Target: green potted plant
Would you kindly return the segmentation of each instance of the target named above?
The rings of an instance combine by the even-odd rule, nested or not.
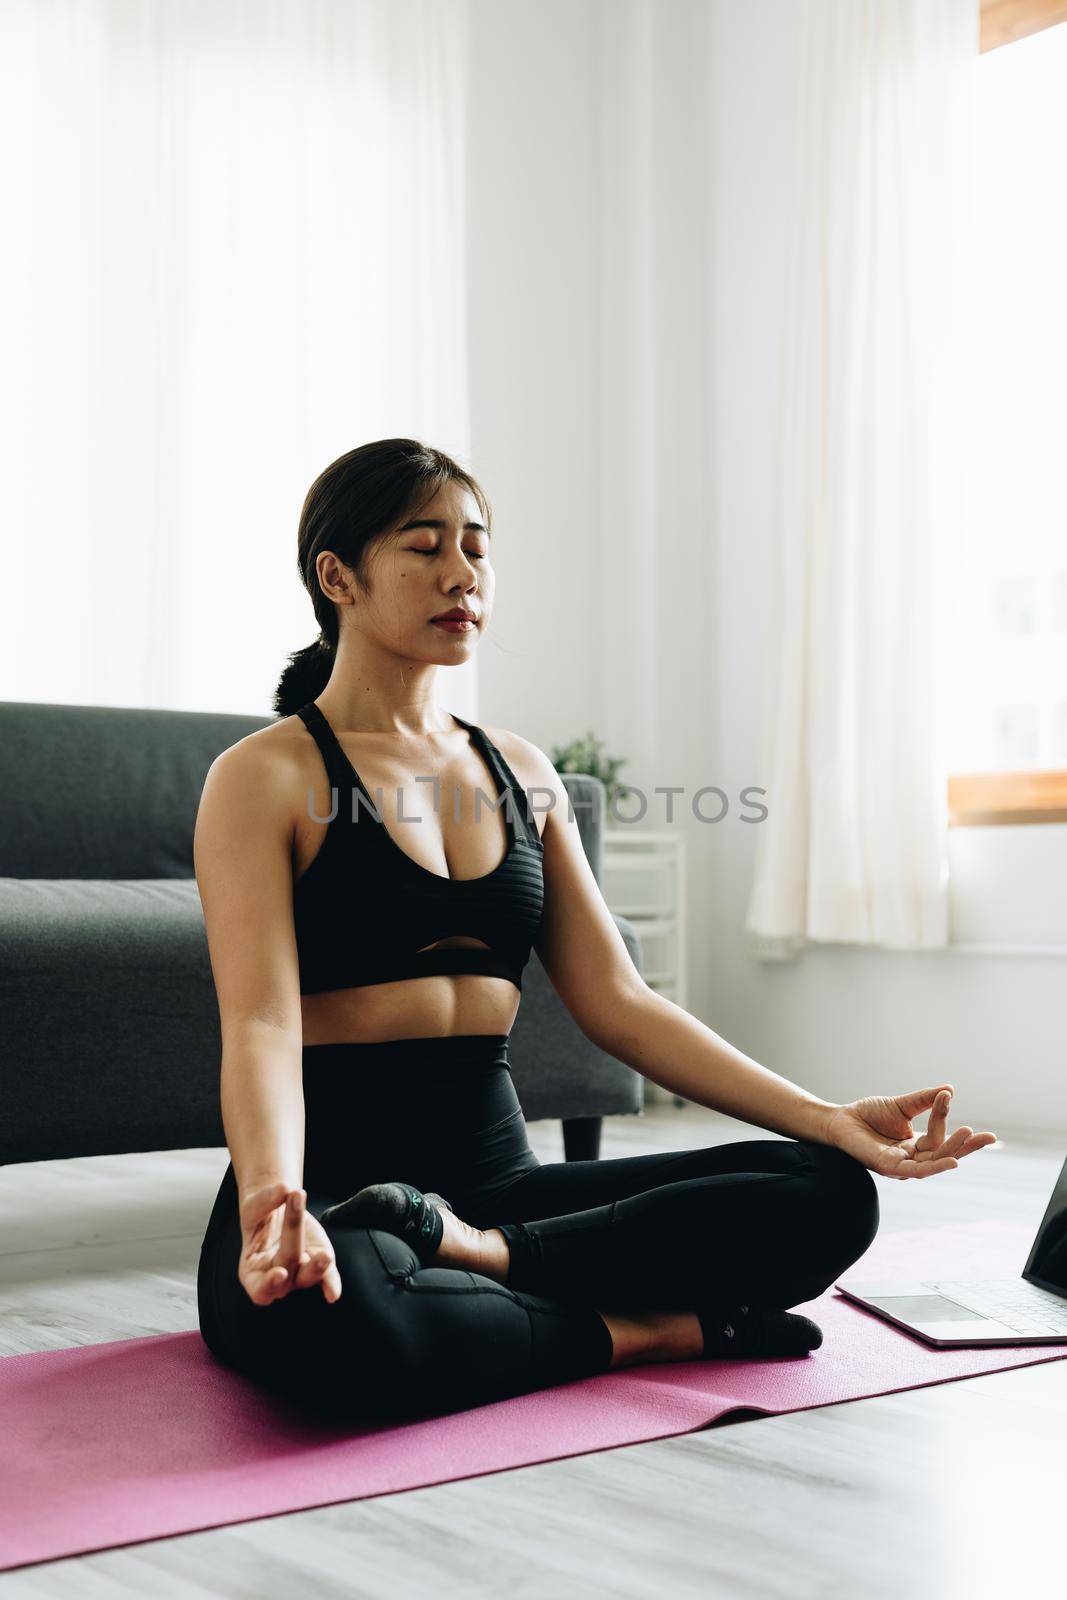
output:
[[[565,772],[590,775],[600,779],[604,785],[606,805],[609,809],[616,794],[625,790],[627,786],[618,782],[618,772],[628,759],[603,754],[603,742],[594,736],[590,728],[583,737],[574,739],[568,744],[551,747],[548,753],[554,767],[560,774]]]

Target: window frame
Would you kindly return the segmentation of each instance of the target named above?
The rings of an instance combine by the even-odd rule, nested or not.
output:
[[[951,774],[948,780],[948,826],[975,826],[1067,823],[1067,770],[1031,769]],[[980,0],[980,54],[1067,21],[1067,0]]]

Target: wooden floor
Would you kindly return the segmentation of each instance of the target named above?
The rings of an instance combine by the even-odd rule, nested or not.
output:
[[[848,1597],[940,1600],[1062,1592],[1067,1362],[1057,1362],[783,1416],[729,1421],[698,1433],[372,1499],[289,1514],[0,1573],[0,1600],[20,1597],[293,1597],[493,1597],[657,1597]],[[0,1169],[0,1354],[39,1350],[196,1328],[195,1277],[200,1238],[228,1154],[220,1149],[36,1163]],[[1062,1160],[1067,1140],[1037,1142],[998,1128],[1001,1144],[966,1159],[955,1172],[909,1183],[878,1179],[883,1231],[991,1216],[1036,1226]],[[660,1102],[639,1118],[608,1119],[603,1157],[774,1136],[696,1107]],[[559,1124],[530,1125],[531,1142],[543,1161],[563,1158]]]

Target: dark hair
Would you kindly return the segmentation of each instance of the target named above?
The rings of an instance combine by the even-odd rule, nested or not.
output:
[[[273,707],[279,718],[291,715],[323,691],[331,676],[338,637],[338,609],[319,584],[316,559],[326,549],[353,570],[359,588],[369,593],[365,564],[370,547],[397,524],[413,516],[451,479],[466,485],[478,501],[488,529],[492,523],[488,499],[475,479],[447,454],[413,439],[396,438],[369,442],[336,459],[314,481],[305,497],[298,528],[298,568],[304,587],[308,590],[320,628],[319,639],[290,655],[274,694]]]

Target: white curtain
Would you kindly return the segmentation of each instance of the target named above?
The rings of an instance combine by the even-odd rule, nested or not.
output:
[[[303,497],[316,474],[340,454],[375,437],[415,436],[455,454],[468,468],[464,125],[467,9],[462,0],[7,0],[0,7],[0,158],[5,234],[0,260],[0,493],[4,572],[0,595],[0,698],[226,710],[265,715],[287,653],[310,642],[318,629],[296,569],[296,529]],[[450,678],[446,703],[463,713],[473,696],[472,663]]]
[[[967,426],[974,72],[978,57],[979,0],[806,0],[802,10],[780,431],[776,442],[778,579],[768,635],[772,650],[764,686],[766,819],[758,826],[755,876],[746,921],[747,948],[758,957],[781,960],[815,941],[914,949],[943,947],[948,937],[946,701],[953,573],[962,551],[961,505]]]

